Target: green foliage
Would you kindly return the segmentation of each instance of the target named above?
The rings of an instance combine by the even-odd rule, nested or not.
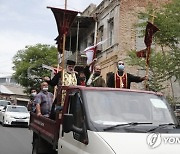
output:
[[[157,43],[162,45],[172,47],[170,48],[177,47],[179,43],[180,33],[180,0],[171,0],[173,1],[164,7],[164,8],[157,12],[156,16],[158,17],[155,20],[155,24],[159,27],[160,31],[156,36]]]
[[[19,50],[15,56],[13,58],[13,62],[14,66],[13,69],[15,72],[13,76],[19,84],[26,88],[26,92],[29,92],[29,90],[32,86],[33,87],[39,88],[40,86],[41,78],[48,75],[49,76],[50,76],[50,72],[42,67],[42,64],[45,64],[51,66],[54,64],[57,64],[57,52],[56,47],[48,45],[36,44],[38,45],[30,46],[26,46],[25,49],[21,50]]]

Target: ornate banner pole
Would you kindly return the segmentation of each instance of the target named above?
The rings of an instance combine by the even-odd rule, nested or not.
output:
[[[63,36],[63,42],[62,55],[62,70],[61,74],[62,86],[64,83],[64,74],[65,60],[65,49],[66,37],[66,33],[64,33]],[[65,10],[67,10],[67,0],[65,0]],[[65,20],[65,15],[63,19]]]
[[[155,17],[156,17],[155,15],[155,11],[153,10],[152,16],[151,14],[149,15],[153,17],[152,18],[150,23],[149,21],[146,27],[145,41],[144,39],[144,41],[147,48],[146,55],[146,75],[148,78],[149,72],[149,61],[151,50],[152,37],[155,32],[159,30],[156,26],[153,25]],[[147,91],[148,87],[147,84],[147,80],[145,80],[145,88]]]

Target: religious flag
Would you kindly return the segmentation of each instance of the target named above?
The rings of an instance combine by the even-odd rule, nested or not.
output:
[[[61,54],[63,50],[63,48],[62,50],[63,46],[63,35],[68,33],[69,30],[74,20],[78,13],[79,12],[75,11],[63,9],[49,7],[47,7],[51,9],[53,13],[56,20],[58,32],[59,34],[57,38],[55,39],[57,42],[58,46],[58,50]]]
[[[84,51],[86,53],[87,59],[87,64],[89,64],[94,60],[92,59],[96,58],[96,56],[97,46],[101,45],[107,41],[109,39],[106,39],[106,40],[98,42],[96,45],[87,47]]]
[[[146,46],[146,47],[150,47],[152,43],[152,38],[154,34],[158,31],[160,30],[156,27],[156,26],[149,22],[148,21],[146,28],[144,42]]]
[[[97,46],[91,46],[87,47],[84,51],[86,53],[87,59],[87,64],[90,64],[93,60],[94,59],[96,54]]]
[[[147,50],[147,48],[136,52],[137,57],[142,58],[146,58]]]

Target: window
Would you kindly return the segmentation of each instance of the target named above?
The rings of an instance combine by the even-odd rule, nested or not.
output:
[[[81,99],[79,95],[79,93],[75,93],[74,95],[70,96],[70,114],[73,114],[74,120],[74,126],[78,127],[79,128],[84,130],[85,131],[84,118],[84,116],[82,106]],[[79,141],[84,143],[84,142],[87,137],[85,132],[83,134],[78,134],[80,133],[73,132],[73,135],[74,139],[78,140]]]
[[[82,128],[83,120],[83,114],[82,110],[80,96],[79,98],[78,94],[74,94],[76,95],[69,97],[71,98],[70,101],[70,113],[73,114],[74,120],[74,125],[77,127]]]
[[[139,20],[137,25],[140,25],[136,27],[136,50],[139,51],[145,49],[146,47],[144,43],[144,33],[141,32],[144,30],[144,27],[140,26],[146,21],[141,19]]]
[[[104,31],[104,26],[101,26],[99,29],[99,35],[98,33],[99,37],[100,40],[98,41],[103,41],[103,37],[104,33],[103,35]],[[98,48],[98,50],[102,51],[103,50],[102,46],[103,48],[102,43]]]
[[[112,17],[108,22],[108,31],[109,45],[111,46],[113,43],[114,27],[114,20]]]

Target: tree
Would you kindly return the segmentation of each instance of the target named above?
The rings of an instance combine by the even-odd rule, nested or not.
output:
[[[26,46],[25,49],[21,50],[19,50],[15,56],[13,58],[13,62],[14,66],[13,69],[15,72],[13,75],[13,76],[18,83],[24,87],[25,87],[26,91],[24,92],[28,93],[30,88],[33,87],[39,88],[41,79],[44,76],[49,76],[50,72],[42,67],[42,64],[45,64],[51,66],[55,64],[57,64],[57,50],[55,46],[38,44],[37,45],[31,46]]]

